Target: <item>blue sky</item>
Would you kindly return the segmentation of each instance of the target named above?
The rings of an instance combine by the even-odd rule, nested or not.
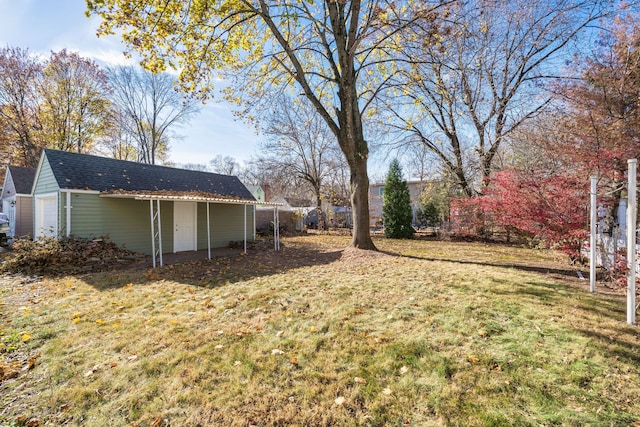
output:
[[[95,16],[90,19],[85,16],[86,4],[84,0],[0,0],[0,46],[28,48],[32,53],[48,57],[51,51],[58,51],[65,49],[78,52],[82,56],[94,59],[101,64],[127,64],[122,52],[126,49],[117,36],[97,38],[95,34],[99,21]],[[235,119],[228,104],[209,101],[187,125],[176,131],[182,138],[173,142],[169,158],[175,163],[206,163],[217,155],[232,156],[241,162],[247,160],[256,152],[259,139],[250,126]]]

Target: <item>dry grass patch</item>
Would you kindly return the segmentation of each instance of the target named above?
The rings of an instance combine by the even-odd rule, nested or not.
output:
[[[625,325],[624,301],[613,296],[592,295],[558,281],[569,276],[555,253],[501,246],[437,242],[376,240],[382,254],[345,249],[349,237],[317,236],[286,239],[282,253],[260,252],[244,256],[146,270],[111,272],[26,283],[7,277],[0,288],[2,322],[0,328],[2,363],[19,371],[1,381],[0,422],[37,419],[40,425],[201,425],[319,425],[628,425],[640,419],[639,329]]]

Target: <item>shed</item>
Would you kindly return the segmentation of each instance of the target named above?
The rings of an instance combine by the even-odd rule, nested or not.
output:
[[[55,150],[44,149],[39,163],[33,188],[35,237],[56,237],[71,236],[89,238],[107,236],[114,242],[136,252],[152,254],[162,262],[162,253],[170,253],[208,249],[227,246],[233,241],[245,241],[255,238],[255,199],[237,177],[147,164]]]
[[[33,220],[32,199],[31,195],[36,169],[32,168],[13,166],[9,165],[7,168],[0,198],[1,202],[2,210],[8,216],[10,228],[9,237],[21,236],[33,236]]]

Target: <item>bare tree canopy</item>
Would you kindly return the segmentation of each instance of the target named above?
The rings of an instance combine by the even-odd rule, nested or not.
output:
[[[209,170],[216,173],[227,175],[235,175],[239,174],[241,169],[240,165],[236,160],[236,159],[230,156],[218,155],[209,161]]]
[[[469,196],[476,194],[487,183],[503,140],[525,121],[539,113],[550,101],[551,97],[542,90],[542,85],[561,71],[559,61],[567,57],[571,45],[582,33],[605,15],[611,2],[595,0],[564,0],[551,2],[544,0],[505,0],[489,1],[478,0],[453,3],[449,10],[448,21],[442,21],[440,30],[433,34],[431,28],[413,43],[405,43],[404,50],[408,60],[403,69],[403,78],[397,82],[404,103],[392,98],[388,104],[402,133],[407,131],[437,155],[448,171],[454,176],[463,192]],[[432,43],[423,43],[418,40],[433,38]]]
[[[119,132],[126,135],[135,142],[137,151],[137,160],[144,163],[153,164],[166,157],[172,130],[176,127],[187,122],[192,114],[197,111],[197,103],[193,100],[185,99],[174,87],[174,78],[167,73],[155,73],[126,66],[106,68],[112,90],[111,101],[118,113],[116,124],[119,128]]]
[[[310,187],[316,200],[316,206],[321,206],[324,191],[330,190],[329,183],[336,181],[332,177],[342,165],[340,161],[341,155],[335,136],[329,129],[326,123],[304,99],[294,99],[282,93],[265,123],[263,132],[268,139],[260,146],[264,155],[259,160],[266,168],[280,169],[285,173],[295,176]]]

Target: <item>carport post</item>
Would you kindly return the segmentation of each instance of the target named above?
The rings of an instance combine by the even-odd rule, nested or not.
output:
[[[637,209],[636,198],[637,184],[636,179],[637,163],[637,159],[628,159],[628,186],[627,190],[628,194],[627,211],[627,258],[628,266],[627,289],[627,323],[631,325],[635,324],[636,312],[636,269],[637,265],[636,258],[636,221]]]
[[[275,229],[274,231],[276,234],[276,250],[279,251],[280,249],[280,239],[279,220],[278,208],[276,205],[275,209],[276,215]]]
[[[597,183],[597,177],[593,176],[591,178],[590,201],[590,278],[590,292],[595,294],[596,288],[596,248],[597,218],[597,201],[596,197]]]
[[[244,207],[244,252],[246,255],[247,251],[247,205],[245,202]]]
[[[152,254],[152,265],[154,269],[156,267],[155,248],[155,235],[154,224],[153,205],[153,201],[154,200],[150,199],[150,216],[151,232]]]
[[[163,266],[163,251],[162,242],[161,221],[160,200],[158,197],[157,202],[157,206],[158,236],[159,256],[160,266]]]
[[[211,246],[210,225],[210,204],[207,200],[206,206],[207,224],[207,236],[208,256],[209,261],[211,258]]]

